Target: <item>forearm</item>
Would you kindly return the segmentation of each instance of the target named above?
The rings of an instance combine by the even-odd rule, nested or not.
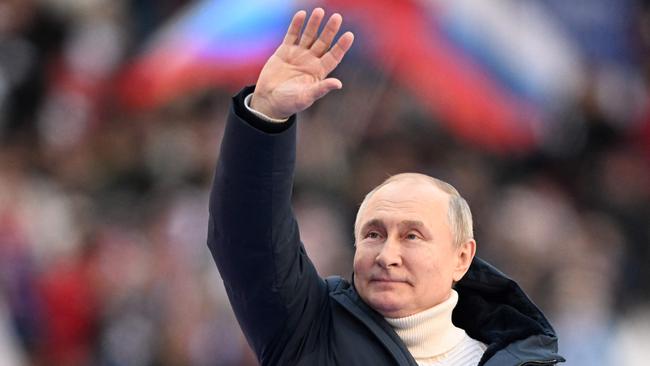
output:
[[[259,270],[267,266],[255,267],[255,271],[244,273],[236,262],[241,258],[247,260],[246,266],[253,265],[256,260],[268,262],[272,257],[274,233],[292,224],[290,203],[295,155],[295,128],[293,119],[282,126],[276,126],[275,133],[264,132],[261,128],[273,128],[273,126],[264,125],[264,121],[254,118],[242,108],[242,95],[246,89],[234,99],[225,130],[210,201],[210,214],[212,236],[209,243],[225,282],[246,279],[257,280],[251,284],[264,282],[272,277],[258,278],[244,278],[262,275]]]
[[[278,332],[283,329],[291,329],[291,324],[301,317],[310,316],[315,306],[303,306],[309,302],[319,300],[322,284],[301,246],[297,226],[290,207],[295,155],[295,117],[279,125],[257,119],[243,108],[243,98],[240,94],[235,100],[225,131],[210,201],[210,227],[208,237],[208,244],[224,281],[232,306],[249,340],[258,352],[271,342],[284,342]],[[293,333],[301,333],[295,329]]]

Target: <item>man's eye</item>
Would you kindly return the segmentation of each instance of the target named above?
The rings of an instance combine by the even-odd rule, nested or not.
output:
[[[414,240],[418,239],[418,236],[417,235],[413,233],[409,233],[408,235],[407,233],[406,239],[409,240]]]
[[[372,239],[376,239],[380,237],[379,233],[378,233],[374,231],[367,233],[365,237],[368,238]]]

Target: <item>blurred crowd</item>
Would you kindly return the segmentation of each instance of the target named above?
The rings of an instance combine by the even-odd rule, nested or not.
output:
[[[154,110],[133,112],[121,106],[113,81],[125,63],[151,32],[188,0],[65,0],[6,0],[0,3],[0,365],[256,365],[231,310],[218,273],[205,244],[209,189],[232,90],[214,89],[193,93]],[[353,53],[337,72],[346,85],[300,115],[299,146],[294,202],[304,244],[322,275],[341,274],[350,278],[353,249],[352,223],[363,194],[391,174],[417,170],[449,181],[466,197],[474,213],[479,254],[516,279],[549,317],[559,332],[561,350],[570,365],[640,365],[647,361],[650,329],[650,102],[624,119],[603,110],[592,84],[586,83],[579,98],[560,114],[546,145],[531,152],[507,155],[486,152],[455,138],[394,81]],[[650,88],[650,7],[639,5],[638,19],[631,20],[637,41],[639,83]]]

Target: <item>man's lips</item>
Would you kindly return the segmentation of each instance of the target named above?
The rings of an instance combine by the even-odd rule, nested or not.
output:
[[[370,280],[370,282],[384,283],[407,283],[407,281],[403,279],[398,278],[382,277],[371,277]]]

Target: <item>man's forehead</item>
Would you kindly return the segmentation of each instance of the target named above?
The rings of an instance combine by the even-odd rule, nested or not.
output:
[[[419,173],[403,173],[390,178],[368,194],[360,206],[355,221],[355,233],[367,221],[376,217],[381,211],[399,213],[402,219],[426,219],[432,216],[446,215],[449,206],[450,194],[442,190],[434,178]],[[414,210],[418,213],[417,217],[402,217],[409,209]],[[428,214],[423,218],[422,213]]]
[[[445,214],[448,208],[449,195],[438,188],[429,182],[415,181],[405,181],[399,181],[391,182],[375,191],[360,208],[359,214],[364,216],[365,219],[371,219],[380,215],[401,216],[400,220],[405,219],[418,219],[425,215],[429,216],[433,214]]]

